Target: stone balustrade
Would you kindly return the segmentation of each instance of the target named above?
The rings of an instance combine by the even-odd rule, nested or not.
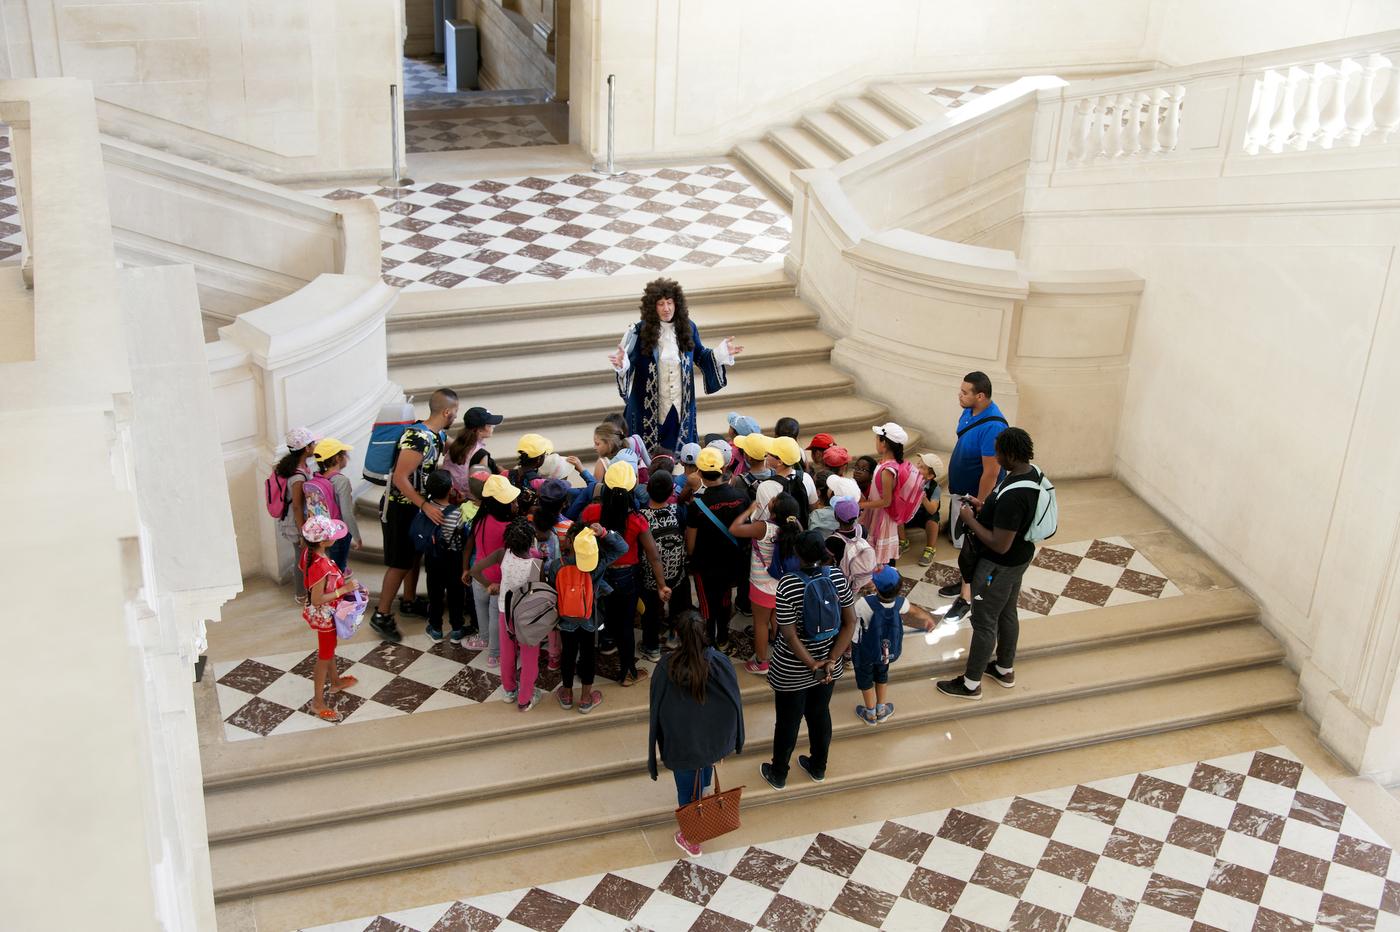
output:
[[[1388,142],[1400,128],[1400,46],[1384,54],[1376,53],[1265,70],[1254,79],[1248,121],[1244,130],[1243,148],[1246,153],[1302,151],[1312,148],[1330,149],[1336,146],[1358,146],[1366,142]]]
[[[1100,160],[1147,158],[1174,151],[1178,144],[1185,87],[1179,84],[1127,90],[1116,94],[1104,94],[1081,97],[1073,105],[1067,155],[1069,161],[1079,163]]]

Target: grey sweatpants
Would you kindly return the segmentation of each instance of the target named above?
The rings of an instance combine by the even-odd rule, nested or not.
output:
[[[992,562],[984,557],[978,560],[971,582],[971,624],[973,633],[965,676],[969,681],[980,681],[993,656],[1001,668],[1013,668],[1019,632],[1018,603],[1022,578],[1028,565],[1004,566]]]

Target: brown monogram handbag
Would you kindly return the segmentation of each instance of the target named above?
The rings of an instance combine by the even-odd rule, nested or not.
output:
[[[685,839],[693,844],[700,844],[740,828],[740,802],[743,786],[721,791],[719,780],[719,769],[717,764],[714,768],[715,791],[707,796],[699,796],[703,789],[700,782],[702,771],[697,771],[695,791],[697,799],[675,810],[675,816]]]

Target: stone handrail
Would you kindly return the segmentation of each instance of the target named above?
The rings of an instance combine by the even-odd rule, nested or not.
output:
[[[1064,84],[1055,78],[1021,80],[954,114],[948,121],[910,131],[832,169],[795,172],[793,240],[786,265],[799,282],[799,293],[821,310],[823,327],[838,338],[832,359],[860,375],[863,390],[888,404],[896,421],[918,429],[935,449],[953,446],[958,384],[969,370],[985,370],[994,381],[996,399],[1008,416],[1038,437],[1037,458],[1061,476],[1111,473],[1133,324],[1143,280],[1125,270],[1071,271],[1027,269],[1012,249],[955,241],[898,225],[901,220],[930,218],[920,211],[930,203],[973,190],[968,209],[974,214],[1002,201],[1002,179],[1024,190],[1026,167],[1046,144],[1036,117],[1040,94]],[[947,217],[920,224],[936,229]],[[1019,204],[996,210],[1019,214]]]

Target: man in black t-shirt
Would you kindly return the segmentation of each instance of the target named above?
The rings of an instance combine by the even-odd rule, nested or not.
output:
[[[722,651],[727,644],[729,623],[732,613],[731,591],[747,570],[748,549],[727,530],[731,523],[749,507],[749,499],[743,491],[724,482],[723,457],[719,450],[707,446],[697,456],[696,465],[701,484],[687,513],[685,539],[690,568],[711,643]]]
[[[1034,450],[1030,436],[1021,428],[1007,428],[995,438],[996,459],[1006,474],[982,502],[964,497],[960,518],[971,537],[963,547],[976,546],[976,563],[970,579],[972,640],[965,675],[937,683],[938,690],[946,696],[971,700],[982,699],[981,680],[987,675],[1007,689],[1016,685],[1013,667],[1019,631],[1017,605],[1023,575],[1034,555],[1034,543],[1025,537],[1036,517],[1039,492],[1033,488],[1003,489],[1010,484],[1026,479],[1039,480],[1039,473],[1031,464]]]

